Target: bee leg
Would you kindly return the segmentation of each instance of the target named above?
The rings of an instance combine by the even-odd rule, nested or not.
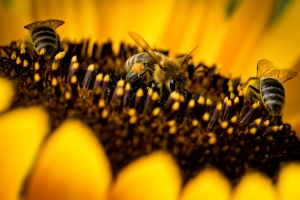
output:
[[[138,73],[139,77],[143,77],[148,74],[149,74],[150,76],[151,72],[148,68],[143,69],[139,74]],[[148,72],[148,73],[147,74],[147,72]]]
[[[126,78],[129,82],[133,82],[133,83],[137,81],[139,79],[139,75],[135,72],[131,71],[132,72],[129,72]]]
[[[251,85],[249,85],[247,91],[247,93],[245,97],[245,102],[250,102],[252,105],[255,101],[256,102],[260,100],[260,94],[259,90],[255,87]]]
[[[147,86],[148,84],[149,86],[149,84],[151,80],[151,74],[150,76],[151,72],[150,70],[146,68],[147,69],[144,69],[137,75],[141,78],[143,78]]]

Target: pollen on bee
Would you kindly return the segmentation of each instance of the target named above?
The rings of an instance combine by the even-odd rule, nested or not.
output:
[[[131,70],[136,73],[138,74],[145,68],[143,64],[141,63],[136,63],[132,66]]]

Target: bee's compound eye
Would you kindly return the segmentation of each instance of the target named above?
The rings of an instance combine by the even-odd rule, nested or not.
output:
[[[170,89],[173,91],[175,91],[175,81],[176,80],[172,79],[170,81]]]

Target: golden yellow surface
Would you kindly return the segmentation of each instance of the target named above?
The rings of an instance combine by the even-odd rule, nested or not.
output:
[[[198,199],[205,200],[229,200],[231,197],[231,187],[229,182],[227,178],[217,170],[215,169],[206,169],[202,171],[194,178],[195,179],[190,180],[186,186],[183,189],[180,196],[179,200],[200,200]]]
[[[13,100],[14,94],[15,96],[15,91],[14,84],[8,79],[0,78],[0,113],[8,109],[10,106]]]
[[[269,178],[264,175],[257,172],[253,172],[245,175],[244,176],[239,183],[235,189],[233,193],[232,200],[276,200],[276,191],[274,186]]]
[[[0,116],[0,158],[1,162],[0,167],[0,199],[7,200],[18,200],[20,191],[27,175],[30,170],[45,136],[50,130],[48,114],[40,107],[33,107],[31,108],[20,108],[9,112]]]
[[[278,195],[278,200],[279,200],[300,199],[299,183],[300,177],[300,163],[289,163],[282,167],[277,185]]]
[[[83,199],[96,200],[101,200],[106,198],[107,191],[112,178],[109,163],[104,150],[88,127],[78,120],[67,120],[56,130],[52,134],[43,146],[38,156],[28,181],[28,185],[26,189],[26,198],[33,200],[55,200],[59,199],[68,200],[79,200]]]
[[[108,197],[108,200],[155,200],[175,200],[179,193],[181,186],[181,178],[178,167],[173,159],[171,155],[163,152],[157,152],[151,154],[147,156],[142,157],[133,162],[126,167],[119,173],[115,182],[112,188]]]

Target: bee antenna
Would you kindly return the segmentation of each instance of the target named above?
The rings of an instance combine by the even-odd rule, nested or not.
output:
[[[184,57],[183,56],[183,60],[182,57],[179,61],[180,65],[189,58],[192,53],[199,47],[197,45],[191,52]]]

